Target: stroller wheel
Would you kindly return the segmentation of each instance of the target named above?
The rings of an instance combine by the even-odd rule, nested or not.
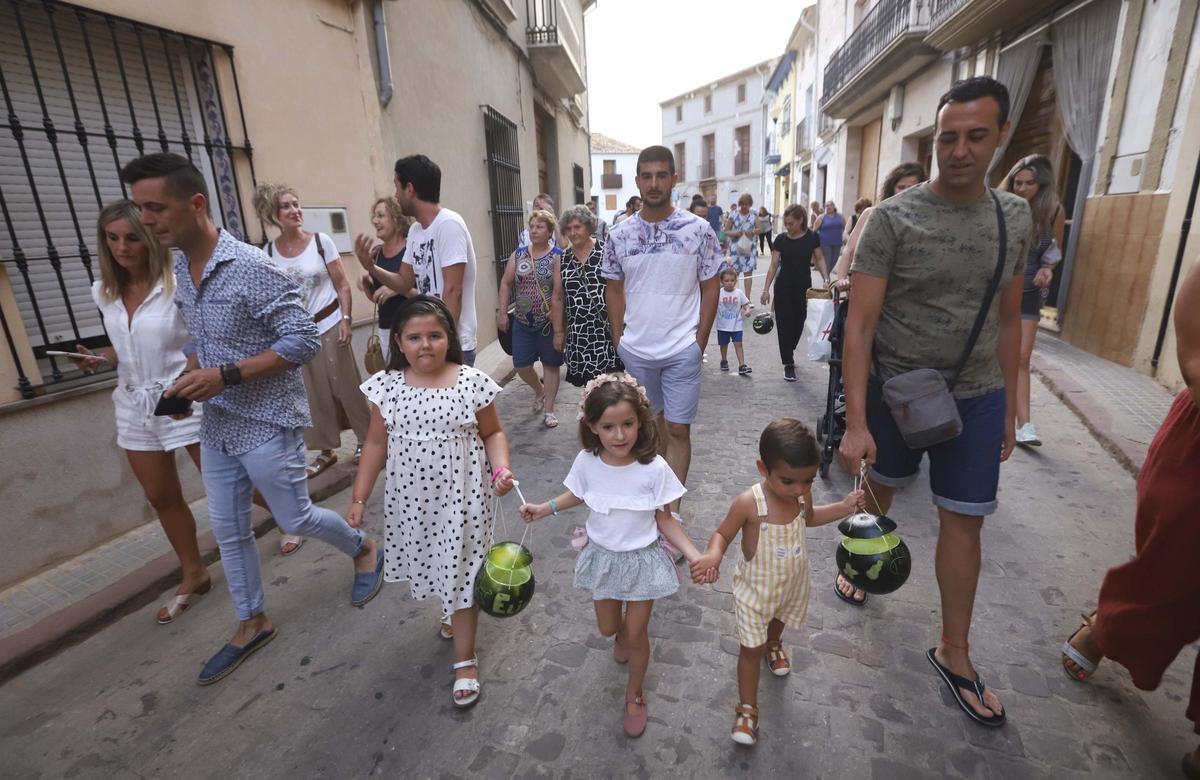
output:
[[[825,480],[829,478],[829,472],[833,454],[823,451],[818,473],[821,479]]]

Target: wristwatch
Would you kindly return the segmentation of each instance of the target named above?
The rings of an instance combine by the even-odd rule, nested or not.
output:
[[[341,321],[348,321],[346,322],[352,321],[352,317],[348,314],[344,314],[341,319],[343,320]]]
[[[232,387],[241,383],[242,379],[240,370],[234,362],[220,367],[220,375],[224,384],[228,387]]]

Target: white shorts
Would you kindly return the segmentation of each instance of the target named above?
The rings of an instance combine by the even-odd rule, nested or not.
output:
[[[117,443],[122,449],[134,451],[169,451],[199,442],[203,404],[193,404],[191,416],[180,421],[169,417],[152,415],[153,409],[148,398],[141,398],[126,390],[124,386],[118,386],[112,395],[116,412]],[[157,402],[157,395],[152,399]]]

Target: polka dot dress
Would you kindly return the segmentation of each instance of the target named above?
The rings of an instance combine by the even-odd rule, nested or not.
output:
[[[385,581],[410,583],[412,597],[420,601],[434,594],[441,600],[443,620],[456,610],[472,607],[474,578],[482,564],[493,520],[489,465],[474,414],[494,401],[501,388],[488,375],[464,365],[453,388],[424,388],[405,385],[403,370],[378,372],[360,386],[367,399],[378,407],[389,432],[384,505],[385,533]]]

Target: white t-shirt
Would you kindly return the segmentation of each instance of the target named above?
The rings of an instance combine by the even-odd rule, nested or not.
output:
[[[337,293],[326,265],[340,259],[340,255],[331,238],[321,233],[315,233],[302,252],[294,258],[283,257],[274,241],[268,244],[268,258],[299,286],[302,302],[310,315],[315,315],[337,299]],[[341,310],[338,308],[317,323],[319,334],[323,334],[337,325],[341,318]],[[324,261],[317,249],[317,241],[321,242],[324,253]]]
[[[603,462],[600,457],[585,450],[578,454],[563,484],[570,492],[584,501],[590,511],[586,524],[587,533],[590,540],[609,550],[621,552],[641,549],[653,543],[659,536],[655,516],[656,510],[683,496],[686,491],[661,455],[648,464],[634,463],[622,467],[611,466]]]
[[[742,310],[744,306],[750,303],[749,299],[741,288],[736,287],[733,291],[727,292],[722,288],[719,292],[716,320],[716,330],[730,332],[739,332],[743,330],[743,317]]]
[[[471,238],[465,222],[459,214],[443,206],[426,229],[418,222],[413,223],[408,233],[404,263],[412,267],[416,278],[417,293],[441,296],[444,286],[443,268],[465,263],[463,282],[461,311],[457,325],[462,349],[468,352],[477,348],[477,325],[474,290],[476,271],[476,258]]]
[[[707,221],[680,209],[675,210],[661,222],[645,222],[640,212],[611,227],[603,252],[601,272],[606,279],[623,280],[625,300],[624,331],[619,345],[635,356],[647,360],[662,360],[677,354],[696,340],[700,317],[700,283],[716,275],[723,263],[723,254],[715,233]]]

